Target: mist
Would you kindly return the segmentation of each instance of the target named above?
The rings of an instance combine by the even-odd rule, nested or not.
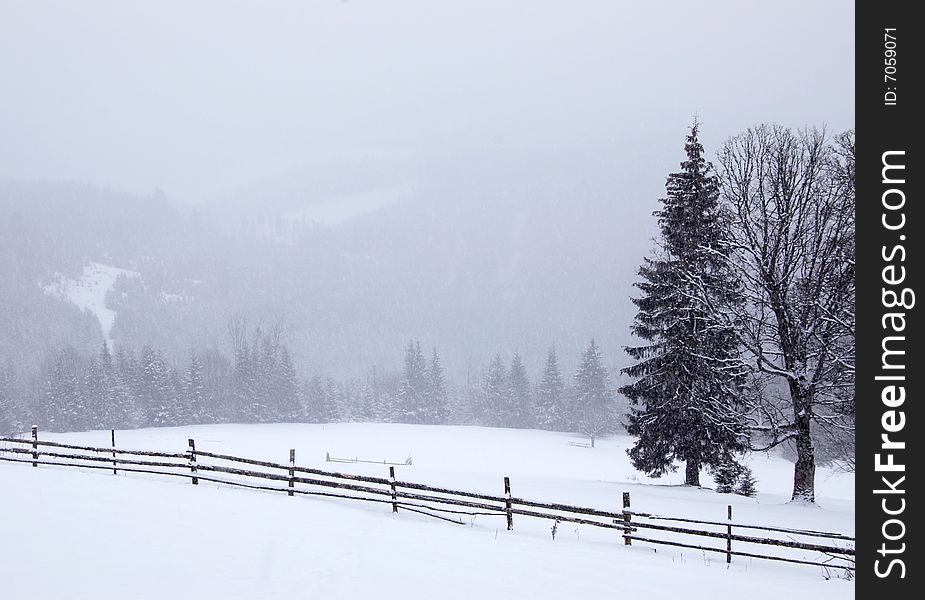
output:
[[[0,362],[16,363],[24,381],[37,373],[47,353],[67,345],[91,356],[103,341],[135,352],[151,343],[177,366],[203,347],[230,353],[229,322],[242,316],[251,327],[282,328],[300,376],[361,377],[398,370],[409,339],[440,350],[449,378],[461,387],[479,381],[493,355],[519,353],[535,381],[551,346],[559,351],[564,371],[572,371],[591,338],[597,341],[614,379],[626,364],[637,267],[653,246],[656,210],[668,175],[683,158],[684,137],[696,117],[708,157],[728,138],[762,121],[839,132],[854,126],[854,12],[840,2],[731,3],[513,2],[329,1],[308,2],[1,2],[0,12],[0,213],[7,308]],[[130,274],[99,293],[113,326],[60,290],[79,288],[93,264]]]
[[[260,3],[244,2],[3,2],[0,28],[1,103],[0,177],[81,181],[141,194],[160,189],[173,201],[200,204],[261,203],[254,189],[272,185],[293,189],[323,173],[360,182],[380,171],[411,182],[448,170],[463,177],[493,177],[484,166],[515,159],[506,174],[527,186],[534,173],[556,168],[575,153],[600,159],[585,184],[608,185],[619,180],[628,198],[614,198],[614,207],[653,202],[665,173],[677,163],[681,137],[695,114],[701,119],[707,149],[756,122],[777,122],[788,126],[823,125],[842,131],[853,124],[853,12],[841,2],[789,2],[757,6],[719,2],[651,4],[596,1],[558,2],[325,1]],[[296,205],[320,200],[327,190],[314,188],[287,200]]]

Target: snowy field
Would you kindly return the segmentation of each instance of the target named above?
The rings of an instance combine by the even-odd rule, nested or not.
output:
[[[394,516],[389,505],[260,492],[165,477],[0,463],[0,597],[12,599],[272,598],[684,598],[813,599],[854,597],[854,584],[825,569],[737,557],[728,568],[722,555],[641,543],[626,547],[617,531],[561,523],[553,541],[549,521],[515,516],[515,531],[506,531],[503,516],[467,517],[463,526],[404,511]],[[788,505],[793,465],[779,458],[757,455],[750,460],[762,493],[752,499],[682,487],[683,473],[652,481],[632,469],[624,452],[631,440],[620,435],[598,441],[594,450],[568,444],[585,441],[569,434],[467,427],[354,424],[217,425],[118,432],[119,447],[184,452],[187,438],[196,438],[197,449],[286,463],[289,448],[296,448],[298,465],[386,477],[384,465],[325,463],[325,456],[404,462],[410,455],[413,465],[396,467],[398,479],[501,495],[504,475],[510,477],[514,496],[620,510],[622,492],[631,492],[633,510],[722,521],[729,502],[740,522],[854,534],[854,476],[831,473],[821,467],[817,474],[817,506]],[[65,434],[41,434],[41,438],[108,447],[109,431]]]

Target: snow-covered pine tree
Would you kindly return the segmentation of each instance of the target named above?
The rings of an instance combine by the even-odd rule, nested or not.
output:
[[[55,399],[51,404],[59,410],[60,419],[52,430],[57,431],[80,431],[88,429],[88,413],[80,378],[85,363],[72,347],[68,347],[57,354],[55,366]]]
[[[410,342],[406,348],[403,374],[397,398],[397,406],[398,412],[397,421],[407,423],[426,423],[427,411],[426,402],[427,398],[428,382],[427,365],[420,348],[420,343]]]
[[[133,352],[118,346],[114,368],[113,400],[114,420],[116,427],[125,428],[133,428],[143,425],[144,417],[141,407],[141,379],[137,361]]]
[[[495,427],[502,426],[505,418],[504,411],[509,402],[510,394],[510,384],[508,372],[501,357],[499,352],[494,357],[489,365],[478,400],[476,422],[482,425]]]
[[[337,387],[338,391],[337,402],[338,406],[339,422],[357,422],[359,413],[359,386],[355,380],[350,379],[339,381]]]
[[[194,350],[190,356],[190,360],[185,375],[184,388],[185,386],[186,409],[190,424],[205,423],[213,422],[207,413],[206,402],[206,393],[203,372],[203,366],[198,354]]]
[[[303,384],[301,392],[303,420],[310,423],[321,423],[325,422],[323,405],[324,387],[323,380],[318,376],[314,376]]]
[[[101,428],[114,428],[118,426],[116,404],[117,399],[116,380],[116,374],[112,355],[108,343],[104,340],[99,353],[99,363],[102,382],[103,395],[100,401],[99,415],[98,418]]]
[[[758,481],[751,469],[747,466],[743,464],[742,470],[736,483],[734,491],[736,494],[748,497],[754,497],[758,492],[757,486]]]
[[[530,394],[530,385],[524,364],[519,352],[515,350],[512,360],[509,375],[509,384],[510,394],[505,419],[507,427],[528,428],[533,426],[532,404]]]
[[[15,414],[14,399],[14,379],[12,367],[9,366],[5,367],[0,367],[0,436],[11,435],[19,429],[18,420]]]
[[[362,383],[359,389],[358,408],[358,419],[362,422],[378,422],[378,408],[376,396],[369,379]]]
[[[271,393],[275,402],[277,418],[282,421],[297,421],[299,411],[299,388],[298,377],[287,345],[280,345],[278,357],[274,371],[274,380],[271,387]]]
[[[321,423],[328,423],[341,422],[343,418],[342,410],[343,406],[342,398],[343,394],[343,386],[329,376],[324,378],[324,383],[321,398]]]
[[[191,422],[191,416],[186,403],[186,399],[185,388],[182,377],[177,368],[168,365],[168,377],[165,383],[165,387],[164,394],[167,399],[166,406],[167,408],[165,422],[168,426],[174,426],[186,424]]]
[[[599,348],[592,338],[589,345],[582,354],[582,358],[574,377],[573,391],[575,412],[579,431],[590,437],[593,447],[594,439],[607,432],[612,430],[614,416],[612,411],[614,398],[608,387],[608,374]]]
[[[141,370],[142,399],[147,418],[147,425],[159,427],[174,425],[176,412],[175,389],[171,380],[170,369],[161,356],[160,352],[150,346],[146,346],[142,349],[140,366]]]
[[[432,356],[427,368],[427,423],[440,424],[447,422],[447,391],[444,371],[435,346],[432,351]]]
[[[565,387],[559,366],[554,345],[549,351],[543,373],[537,389],[536,397],[537,397],[535,412],[536,425],[541,429],[557,431],[562,431],[566,429],[565,416]]]
[[[94,430],[102,429],[108,425],[104,421],[104,413],[106,409],[107,392],[103,369],[97,357],[91,357],[88,362],[83,382],[83,394],[86,411],[86,428]]]
[[[731,457],[728,457],[726,461],[712,466],[714,484],[716,493],[726,494],[733,493],[743,469],[743,466]]]
[[[681,171],[668,176],[661,210],[656,212],[661,232],[657,257],[647,258],[638,272],[642,280],[636,284],[644,296],[632,299],[639,309],[631,332],[649,344],[625,349],[638,362],[622,371],[635,381],[619,389],[635,406],[631,409],[627,431],[638,439],[628,452],[636,468],[656,477],[674,468],[673,460],[686,461],[686,485],[698,485],[701,466],[720,464],[729,455],[747,449],[748,436],[737,404],[746,370],[739,360],[739,338],[733,324],[715,317],[714,307],[734,302],[738,289],[725,260],[721,214],[718,207],[719,187],[711,166],[703,157],[703,148],[698,139],[698,124],[695,120],[685,143],[686,160],[681,163]]]

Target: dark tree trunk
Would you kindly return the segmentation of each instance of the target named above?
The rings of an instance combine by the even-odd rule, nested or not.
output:
[[[797,459],[794,469],[794,479],[792,500],[805,502],[814,503],[814,489],[815,467],[814,445],[811,435],[811,391],[798,384],[792,384],[791,391],[794,396],[794,422],[797,432],[795,440]]]
[[[693,460],[688,460],[686,464],[685,479],[685,485],[700,487],[700,463]]]

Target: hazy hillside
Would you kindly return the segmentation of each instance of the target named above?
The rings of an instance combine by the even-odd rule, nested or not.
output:
[[[43,289],[61,277],[77,279],[90,262],[136,271],[137,278],[118,278],[106,304],[116,314],[111,333],[114,344],[136,349],[151,343],[181,362],[194,346],[228,348],[228,324],[232,316],[243,316],[251,325],[283,323],[300,372],[359,377],[373,368],[397,368],[409,337],[440,348],[449,375],[457,381],[478,370],[497,352],[521,351],[530,372],[538,372],[548,347],[555,343],[569,371],[591,336],[596,338],[612,365],[621,365],[632,312],[629,296],[639,255],[630,248],[645,246],[647,229],[625,227],[626,208],[615,209],[615,188],[584,188],[576,184],[576,166],[540,173],[529,185],[503,174],[506,165],[497,165],[492,187],[451,169],[426,177],[405,173],[371,176],[367,190],[331,176],[326,183],[305,179],[268,185],[264,203],[258,190],[245,190],[226,205],[178,208],[160,193],[139,197],[86,185],[0,182],[0,269],[4,278],[2,328],[12,333],[0,343],[0,360],[31,373],[45,349],[71,344],[80,352],[96,352],[104,337],[94,317]],[[646,214],[656,202],[654,195],[632,209]]]

